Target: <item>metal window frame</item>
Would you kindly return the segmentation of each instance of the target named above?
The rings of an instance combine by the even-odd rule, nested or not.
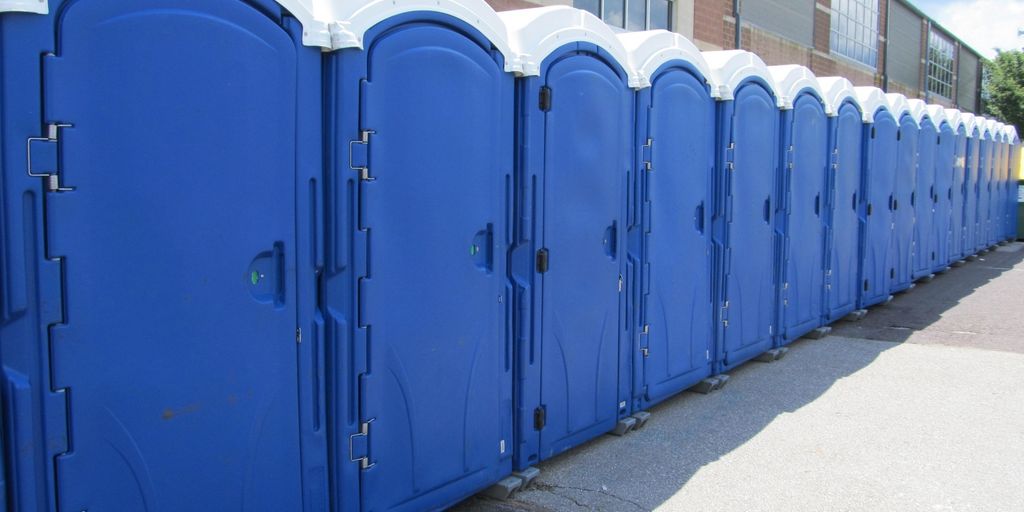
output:
[[[668,4],[667,26],[663,29],[670,31],[674,31],[673,15],[675,14],[676,0],[666,0]],[[621,0],[623,3],[623,22],[622,26],[610,25],[616,28],[628,30],[629,20],[629,4],[638,0]],[[651,30],[651,4],[653,0],[642,0],[645,4],[645,11],[644,30]],[[604,15],[604,11],[606,0],[598,0],[597,12],[597,17],[608,23]]]
[[[844,8],[841,12],[838,6],[840,2],[834,2],[830,8],[830,51],[865,65],[873,67],[877,66],[879,47],[878,41],[879,31],[877,26],[880,15],[879,0],[845,0],[842,4]],[[841,50],[841,43],[845,43],[845,50]],[[860,19],[864,17],[869,17],[873,19],[873,24],[871,19]],[[867,37],[861,38],[861,33]]]
[[[952,99],[954,70],[956,59],[956,44],[944,37],[932,27],[929,28],[926,61],[926,91],[930,94],[935,94],[946,99]]]

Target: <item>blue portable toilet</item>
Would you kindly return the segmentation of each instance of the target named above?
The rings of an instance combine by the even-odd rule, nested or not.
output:
[[[1004,240],[1006,225],[1006,215],[1005,208],[1008,172],[1007,165],[1008,161],[1007,144],[1005,129],[1005,124],[997,121],[994,128],[996,135],[998,156],[995,160],[997,166],[994,170],[992,212],[993,228],[989,238],[990,245],[994,245]]]
[[[936,240],[933,231],[935,225],[936,187],[936,156],[939,139],[939,121],[932,118],[923,100],[909,99],[907,103],[911,114],[919,127],[915,187],[915,192],[911,194],[910,206],[914,209],[915,222],[913,228],[911,280],[917,280],[932,275],[932,266],[937,255]]]
[[[629,237],[631,252],[640,254],[640,280],[634,280],[633,367],[632,410],[642,410],[700,382],[712,375],[713,328],[711,235],[712,191],[716,150],[715,113],[719,89],[709,82],[710,70],[698,49],[681,35],[662,30],[624,33],[618,36],[641,83],[637,96],[635,199],[630,215],[640,220],[637,232]]]
[[[515,63],[503,21],[481,0],[428,2],[375,1],[334,4],[331,16],[339,21],[333,37],[342,50],[326,58],[327,117],[331,132],[328,146],[324,288],[324,327],[328,352],[334,490],[343,510],[421,510],[447,507],[512,472],[513,414],[513,379],[509,330],[511,311],[506,267],[514,165]]]
[[[1022,160],[1021,155],[1021,140],[1015,126],[1011,125],[1008,128],[1008,138],[1011,146],[1010,159],[1011,160],[1009,181],[1010,185],[1010,190],[1007,207],[1010,209],[1010,223],[1008,239],[1013,240],[1018,239],[1018,227],[1019,204],[1020,200],[1019,195],[1019,182],[1022,178],[1021,169]]]
[[[783,346],[813,331],[820,338],[831,329],[822,327],[825,273],[826,215],[831,152],[829,145],[828,120],[823,92],[814,74],[803,65],[769,66],[781,104],[780,145],[780,188],[779,201],[783,213],[778,220],[780,231],[778,326],[777,346]]]
[[[1016,184],[1011,178],[1012,155],[1013,151],[1012,140],[1010,129],[1010,125],[1004,123],[1002,130],[1004,145],[1004,157],[1002,169],[1002,189],[1000,209],[1003,218],[1002,227],[998,241],[1002,242],[1011,240],[1011,229],[1012,225],[1010,204],[1016,202],[1016,196],[1012,197],[1016,192]]]
[[[893,229],[893,212],[892,208],[897,162],[897,135],[899,127],[884,93],[876,87],[856,87],[855,91],[860,104],[865,125],[863,166],[861,186],[862,190],[860,205],[861,232],[859,293],[858,304],[861,309],[887,301],[890,297],[890,270],[893,260],[891,244]]]
[[[315,209],[322,166],[322,50],[332,49],[329,24],[317,21],[301,1],[159,0],[60,1],[0,1],[3,123],[2,176],[0,331],[8,483],[4,503],[16,510],[302,510],[306,504],[327,501],[327,449],[323,410],[315,390],[320,375],[315,328]]]
[[[995,234],[998,224],[995,212],[998,199],[999,171],[1001,156],[1001,140],[997,120],[987,118],[985,126],[988,136],[988,145],[987,149],[988,163],[985,174],[985,187],[980,193],[981,199],[980,204],[984,220],[983,235],[979,243],[982,249],[995,245]]]
[[[825,291],[823,324],[831,323],[857,310],[860,264],[859,254],[860,240],[861,179],[864,143],[864,121],[854,87],[847,79],[839,77],[825,77],[817,79],[823,92],[829,121],[828,130],[830,142],[831,163],[827,187],[826,216]]]
[[[950,251],[946,262],[951,264],[961,260],[966,256],[963,251],[965,188],[965,172],[968,140],[966,127],[963,114],[958,109],[944,109],[947,121],[955,136],[953,152],[953,163],[951,189],[948,251]]]
[[[968,138],[967,142],[966,165],[964,187],[964,218],[963,253],[964,257],[972,256],[977,252],[975,244],[978,221],[978,197],[980,166],[982,162],[981,156],[982,152],[982,141],[981,130],[978,117],[970,113],[964,113],[963,117]]]
[[[1017,127],[1011,125],[1007,125],[1007,139],[1010,146],[1010,175],[1008,178],[1010,188],[1008,192],[1007,203],[1008,214],[1010,217],[1010,224],[1008,228],[1007,240],[1012,241],[1017,240],[1017,228],[1018,212],[1019,208],[1018,203],[1020,199],[1019,182],[1021,178],[1021,142],[1020,138],[1017,134]]]
[[[990,186],[992,177],[994,136],[988,118],[979,117],[975,120],[980,134],[979,141],[979,158],[977,178],[977,202],[973,245],[975,254],[988,247],[988,231],[990,224],[989,214]]]
[[[931,273],[939,272],[948,268],[950,261],[952,221],[952,206],[956,167],[957,134],[946,115],[947,110],[940,105],[927,105],[929,117],[938,129],[934,161],[935,169],[933,200],[933,227],[932,232],[934,256],[930,260]]]
[[[718,372],[724,372],[772,349],[776,331],[776,317],[778,250],[778,216],[785,211],[778,198],[778,174],[779,106],[772,77],[764,63],[754,54],[741,50],[704,52],[722,96],[718,109],[719,151],[716,178],[716,210],[713,220],[717,277],[716,310],[716,361]]]
[[[893,212],[891,246],[891,258],[889,271],[890,293],[897,293],[913,287],[912,271],[914,256],[914,231],[916,214],[914,207],[916,192],[917,164],[917,155],[919,147],[919,126],[904,95],[890,92],[886,96],[892,114],[897,121],[899,128],[897,132],[897,161],[893,192],[889,206]]]
[[[630,412],[629,401],[632,394],[629,291],[635,285],[638,261],[627,258],[626,234],[638,222],[629,199],[634,177],[634,91],[629,87],[640,83],[630,70],[625,49],[605,22],[584,11],[560,6],[504,12],[500,16],[509,28],[510,40],[523,76],[517,83],[519,155],[512,275],[516,287],[513,307],[519,315],[514,328],[517,371],[516,466],[522,468],[555,455],[613,429]]]

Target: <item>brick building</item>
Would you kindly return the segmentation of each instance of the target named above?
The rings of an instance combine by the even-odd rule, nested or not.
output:
[[[800,64],[807,66],[818,76],[842,75],[857,85],[875,85],[883,89],[970,112],[979,112],[983,57],[905,0],[487,0],[498,11],[542,5],[565,4],[592,12],[614,28],[625,30],[664,28],[683,34],[703,50],[715,50],[741,48],[755,52],[769,65]],[[736,32],[737,9],[741,30]]]

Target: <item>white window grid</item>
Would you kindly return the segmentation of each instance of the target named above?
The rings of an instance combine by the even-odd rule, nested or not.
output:
[[[831,9],[830,36],[830,48],[832,52],[857,61],[872,67],[877,66],[878,43],[878,27],[879,15],[878,0],[832,0]]]

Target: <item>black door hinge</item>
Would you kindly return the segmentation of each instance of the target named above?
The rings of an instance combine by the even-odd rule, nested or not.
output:
[[[543,429],[546,423],[546,410],[544,406],[540,406],[534,409],[534,429],[539,431]]]
[[[539,107],[541,111],[547,112],[551,110],[552,94],[551,88],[547,86],[541,86],[539,94]]]
[[[547,272],[549,268],[549,253],[547,249],[542,248],[536,252],[536,272],[542,274]]]

